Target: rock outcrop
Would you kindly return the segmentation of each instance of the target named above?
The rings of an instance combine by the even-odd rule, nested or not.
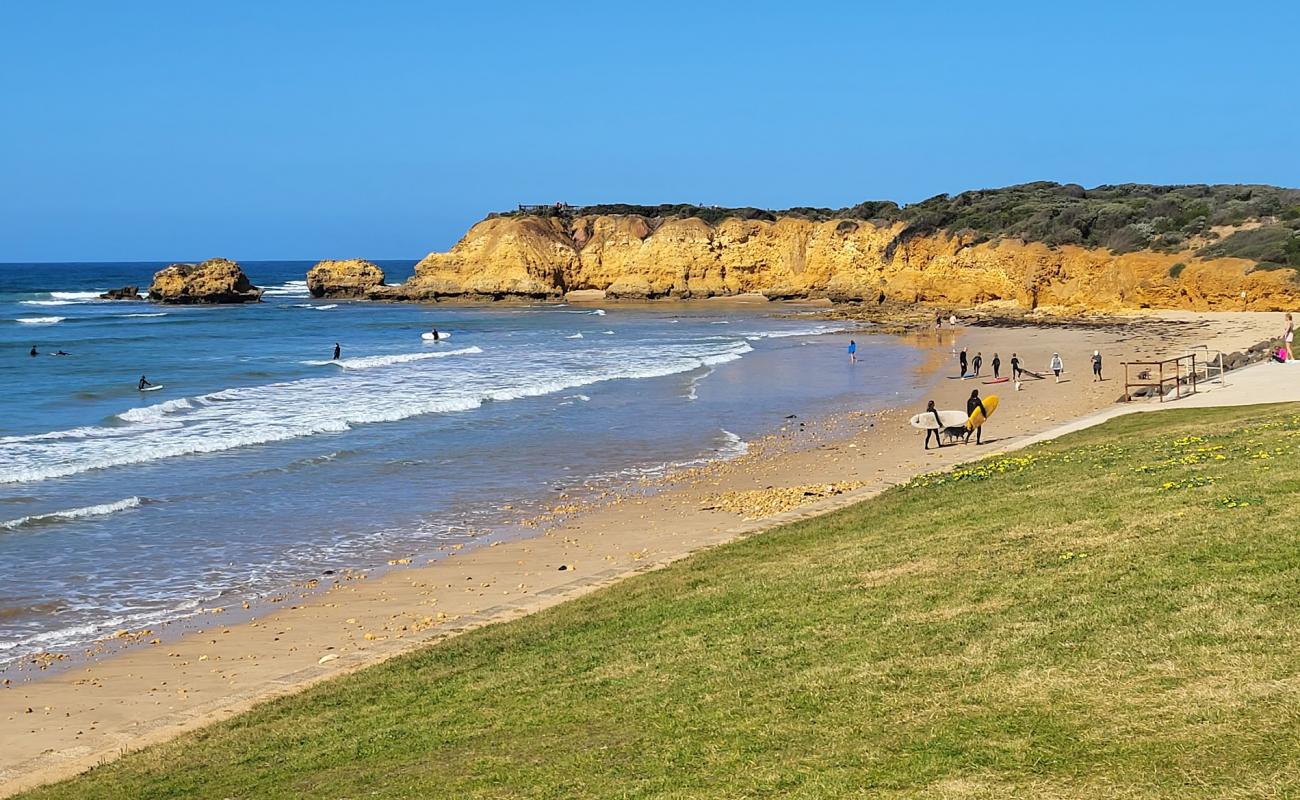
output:
[[[125,286],[119,289],[111,289],[101,294],[98,299],[109,300],[143,300],[140,294],[137,286]]]
[[[254,302],[260,301],[262,290],[252,285],[237,263],[228,259],[214,258],[195,264],[173,264],[155,274],[153,282],[148,291],[148,299],[153,302],[168,304],[224,304]]]
[[[385,276],[383,270],[372,262],[357,259],[325,260],[318,263],[309,270],[306,277],[308,289],[313,297],[350,298],[358,298],[365,297],[375,289],[385,285]]]
[[[1026,308],[1058,307],[1069,310],[1106,311],[1140,308],[1275,310],[1300,306],[1300,286],[1292,269],[1256,270],[1254,261],[1234,258],[1201,259],[1189,253],[1142,251],[1121,254],[1077,246],[1050,247],[1016,240],[986,241],[945,232],[902,238],[903,223],[877,225],[859,220],[814,221],[793,215],[770,220],[727,218],[713,225],[695,217],[657,218],[631,215],[497,216],[478,223],[448,252],[430,254],[417,265],[414,277],[385,297],[412,300],[558,297],[570,291],[600,290],[613,299],[698,298],[758,293],[773,299],[826,298],[838,301],[890,300],[962,306],[1005,300]]]

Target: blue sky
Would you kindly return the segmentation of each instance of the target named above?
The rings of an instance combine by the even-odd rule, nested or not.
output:
[[[238,258],[413,257],[450,246],[474,220],[521,202],[692,202],[773,207],[846,205],[879,197],[913,202],[935,194],[1042,179],[1083,183],[1258,182],[1300,186],[1300,72],[1295,43],[1300,4],[1142,3],[554,3],[322,2],[0,2],[0,261]]]

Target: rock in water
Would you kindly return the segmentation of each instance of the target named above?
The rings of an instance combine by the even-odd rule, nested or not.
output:
[[[149,301],[167,304],[219,304],[259,302],[263,290],[252,285],[236,262],[216,257],[197,264],[174,264],[156,273],[148,292]]]
[[[111,289],[100,295],[98,299],[109,300],[142,300],[137,286],[125,286],[119,289]]]
[[[352,298],[366,297],[372,290],[385,285],[385,276],[383,270],[372,262],[357,259],[325,260],[318,263],[309,270],[306,277],[308,288],[313,297]]]

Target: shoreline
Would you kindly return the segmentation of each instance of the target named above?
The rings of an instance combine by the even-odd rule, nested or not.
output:
[[[1165,337],[1148,330],[1135,339],[1131,330],[968,328],[959,333],[966,347],[1012,350],[1019,342],[1029,368],[1038,368],[1039,351],[1057,349],[1067,358],[1067,382],[1028,384],[991,422],[989,447],[922,452],[920,433],[905,425],[911,408],[849,413],[820,420],[793,420],[772,436],[755,441],[746,455],[673,474],[652,495],[624,497],[562,516],[535,536],[500,540],[465,550],[457,548],[436,563],[392,570],[372,580],[361,576],[315,592],[298,604],[236,624],[214,624],[158,645],[138,644],[115,655],[0,691],[0,715],[15,734],[0,765],[0,795],[74,774],[122,752],[166,739],[269,699],[484,625],[532,613],[641,572],[664,566],[697,551],[864,500],[916,475],[1021,446],[1067,422],[1085,419],[1110,406],[1122,389],[1118,380],[1089,384],[1083,354],[1105,346],[1112,377],[1124,352],[1134,357],[1187,339],[1182,326]],[[913,335],[930,340],[932,379],[925,393],[955,406],[970,388],[988,388],[970,381],[948,381],[942,373],[952,357],[946,330],[936,346],[934,332]],[[1275,328],[1268,314],[1251,313],[1246,320],[1198,316],[1216,340],[1235,341]],[[754,519],[721,507],[773,508],[829,483],[841,487],[834,494]]]

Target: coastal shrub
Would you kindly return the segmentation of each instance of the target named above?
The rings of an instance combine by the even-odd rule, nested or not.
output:
[[[1186,264],[1182,262],[1178,262],[1171,266],[1168,272],[1169,278],[1177,279],[1185,268]]]
[[[889,250],[889,255],[912,238],[941,230],[952,232],[970,230],[988,239],[1003,237],[1042,242],[1051,246],[1070,244],[1110,248],[1120,253],[1147,247],[1169,250],[1185,247],[1187,236],[1210,236],[1209,227],[1279,217],[1289,223],[1300,219],[1300,189],[1255,185],[1212,185],[1200,184],[1161,186],[1142,184],[1101,185],[1087,190],[1077,184],[1035,182],[1000,188],[972,190],[955,194],[941,193],[904,207],[890,200],[871,200],[838,209],[803,206],[777,210],[684,204],[637,205],[631,204],[601,204],[582,207],[546,207],[535,213],[554,215],[595,214],[637,214],[651,218],[696,217],[712,224],[729,217],[772,220],[781,215],[792,215],[816,221],[851,219],[870,222],[880,228],[903,222],[903,228]]]
[[[1294,242],[1296,232],[1289,227],[1277,224],[1237,232],[1199,251],[1198,255],[1205,257],[1233,257],[1280,264],[1294,263],[1300,266],[1300,243]],[[1291,257],[1296,257],[1296,261],[1292,262]]]

